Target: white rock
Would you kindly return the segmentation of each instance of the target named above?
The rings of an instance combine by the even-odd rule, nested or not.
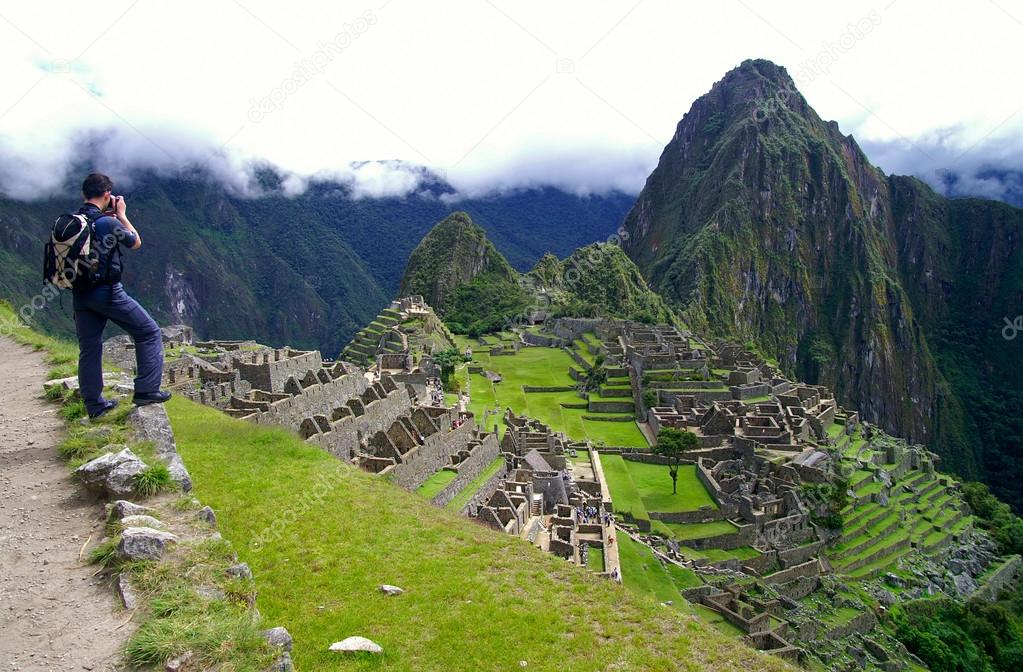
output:
[[[382,647],[367,638],[359,636],[352,636],[330,645],[329,650],[333,651],[349,653],[365,652],[379,654],[383,653]]]
[[[381,592],[391,596],[402,594],[405,591],[401,588],[393,585],[384,584],[380,586]]]
[[[142,514],[126,516],[120,520],[124,527],[146,527],[159,530],[163,529],[164,525],[157,519],[151,516]]]

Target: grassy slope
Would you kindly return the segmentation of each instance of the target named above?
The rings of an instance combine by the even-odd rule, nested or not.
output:
[[[169,406],[179,448],[195,480],[197,496],[217,509],[223,534],[234,543],[242,559],[252,565],[260,591],[258,605],[266,622],[286,625],[295,637],[295,660],[299,669],[473,670],[517,668],[524,659],[531,669],[560,670],[569,665],[580,669],[707,670],[788,670],[784,663],[724,639],[691,618],[660,606],[519,541],[422,503],[422,498],[345,466],[287,432],[249,424],[177,398]],[[370,637],[385,647],[382,659],[344,660],[326,651],[330,643],[356,633]],[[376,587],[391,582],[409,591],[396,598],[384,597]]]

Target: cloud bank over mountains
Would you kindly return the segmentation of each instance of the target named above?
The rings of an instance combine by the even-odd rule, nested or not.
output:
[[[399,196],[420,191],[436,176],[466,196],[548,185],[576,194],[639,191],[682,115],[721,75],[747,57],[765,57],[787,67],[811,105],[861,142],[871,159],[887,171],[919,175],[943,191],[1012,199],[1023,167],[1023,93],[1005,86],[1023,66],[1023,18],[994,3],[938,11],[913,0],[876,5],[864,1],[808,8],[797,3],[693,5],[646,0],[622,3],[451,0],[442,14],[427,4],[391,0],[283,5],[267,1],[213,4],[187,0],[172,5],[115,0],[100,15],[86,5],[62,5],[58,11],[41,3],[4,8],[0,23],[0,54],[5,64],[5,88],[0,94],[0,194],[29,199],[73,189],[83,169],[99,168],[121,180],[142,169],[171,174],[202,169],[240,193],[250,193],[259,167],[276,165],[287,193],[298,193],[313,179],[337,179],[359,197]]]

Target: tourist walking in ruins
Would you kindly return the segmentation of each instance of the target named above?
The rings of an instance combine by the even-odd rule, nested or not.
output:
[[[82,189],[85,202],[78,211],[92,222],[97,264],[76,279],[73,289],[74,316],[80,351],[78,372],[80,392],[90,418],[98,418],[117,406],[117,400],[106,400],[102,394],[103,383],[102,368],[103,333],[108,321],[112,321],[132,337],[136,349],[137,374],[135,378],[133,402],[137,405],[163,403],[171,397],[171,393],[160,390],[164,362],[161,330],[155,321],[143,307],[124,291],[121,279],[123,268],[121,248],[140,249],[142,242],[141,237],[128,218],[125,197],[112,195],[113,182],[104,174],[92,173],[85,178]]]

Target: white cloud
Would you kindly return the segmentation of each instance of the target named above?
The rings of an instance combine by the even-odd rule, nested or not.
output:
[[[90,162],[111,172],[145,166],[165,170],[199,160],[239,191],[247,187],[246,167],[258,160],[277,164],[290,175],[285,186],[293,194],[313,175],[335,174],[351,184],[359,196],[395,195],[420,188],[420,173],[390,159],[430,166],[468,193],[549,183],[579,193],[639,189],[685,110],[729,69],[748,57],[765,57],[811,77],[799,78],[803,92],[824,118],[835,119],[868,147],[899,142],[925,145],[938,136],[946,147],[1006,148],[996,160],[1019,167],[1023,93],[1012,85],[1023,65],[1023,10],[991,3],[948,5],[938,11],[922,0],[831,3],[680,3],[664,0],[639,2],[456,0],[439,5],[402,0],[355,2],[120,2],[92,5],[68,2],[35,2],[5,7],[0,25],[0,55],[5,65],[5,85],[0,95],[0,189],[19,198],[61,189],[67,168]],[[888,171],[932,164],[884,152],[872,158]],[[83,158],[79,138],[103,139],[93,157]]]

